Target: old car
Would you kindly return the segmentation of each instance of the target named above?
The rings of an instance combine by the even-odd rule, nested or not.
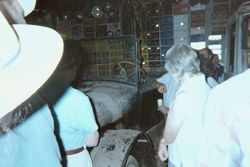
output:
[[[95,166],[111,166],[115,167],[122,166],[142,166],[155,167],[155,156],[153,143],[145,131],[157,123],[157,120],[152,120],[158,115],[151,112],[156,104],[154,102],[156,95],[149,91],[144,91],[142,87],[146,76],[146,72],[142,69],[139,54],[138,41],[132,36],[120,36],[115,38],[105,38],[80,40],[81,48],[83,52],[83,63],[81,71],[82,75],[81,81],[79,84],[79,89],[84,92],[90,97],[96,114],[96,118],[102,133],[99,145],[92,150],[91,153]]]

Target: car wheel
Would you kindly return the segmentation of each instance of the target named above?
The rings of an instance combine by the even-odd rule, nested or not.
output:
[[[125,167],[139,167],[139,164],[134,156],[130,155],[129,156],[126,163]]]

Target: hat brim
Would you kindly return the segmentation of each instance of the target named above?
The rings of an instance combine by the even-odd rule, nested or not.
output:
[[[38,26],[34,25],[28,25],[24,24],[22,25],[13,25],[14,28],[19,39],[20,48],[14,60],[4,68],[0,70],[0,82],[1,80],[0,89],[0,107],[1,109],[0,114],[0,118],[10,112],[27,99],[39,89],[45,82],[50,76],[53,72],[58,64],[61,58],[63,50],[63,41],[60,35],[55,31],[47,27]]]
[[[30,14],[34,9],[36,5],[36,0],[18,0],[19,3],[22,7],[24,11],[24,16],[26,16]]]

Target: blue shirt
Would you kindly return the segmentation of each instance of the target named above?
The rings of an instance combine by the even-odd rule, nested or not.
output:
[[[0,136],[0,166],[3,167],[57,167],[62,166],[60,162],[61,158],[58,145],[54,133],[54,122],[52,117],[51,112],[47,105],[43,105],[39,110],[34,112],[34,113],[15,128],[8,132]]]
[[[90,134],[95,132],[98,129],[93,112],[92,106],[90,102],[89,97],[82,92],[78,90],[71,87],[69,87],[64,93],[54,106],[54,108],[57,119],[59,123],[59,135],[62,141],[64,148],[66,151],[76,149],[83,146],[86,147],[87,138]]]
[[[162,77],[155,79],[159,82],[165,85],[167,89],[167,92],[163,93],[163,98],[164,104],[166,107],[170,107],[170,105],[172,102],[178,89],[180,88],[180,84],[173,79],[169,73],[167,73],[163,75],[161,76]]]

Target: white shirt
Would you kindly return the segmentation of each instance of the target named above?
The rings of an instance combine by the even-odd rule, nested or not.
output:
[[[200,142],[202,133],[203,121],[204,107],[206,103],[207,97],[211,89],[206,82],[204,74],[200,74],[187,79],[184,83],[183,83],[178,91],[174,100],[170,108],[170,112],[177,112],[181,113],[188,112],[187,117],[184,123],[178,133],[175,140],[171,145],[170,143],[168,149],[169,153],[169,161],[177,167],[183,166],[186,167],[193,167],[197,166],[198,160],[198,143]]]
[[[209,96],[207,105],[206,109],[205,122],[205,127],[206,135],[203,140],[203,144],[201,145],[200,154],[201,152],[200,162],[205,165],[210,167],[227,167],[250,166],[250,134],[249,136],[250,123],[250,70],[248,70],[243,73],[229,79],[220,84],[214,88],[211,92]]]

